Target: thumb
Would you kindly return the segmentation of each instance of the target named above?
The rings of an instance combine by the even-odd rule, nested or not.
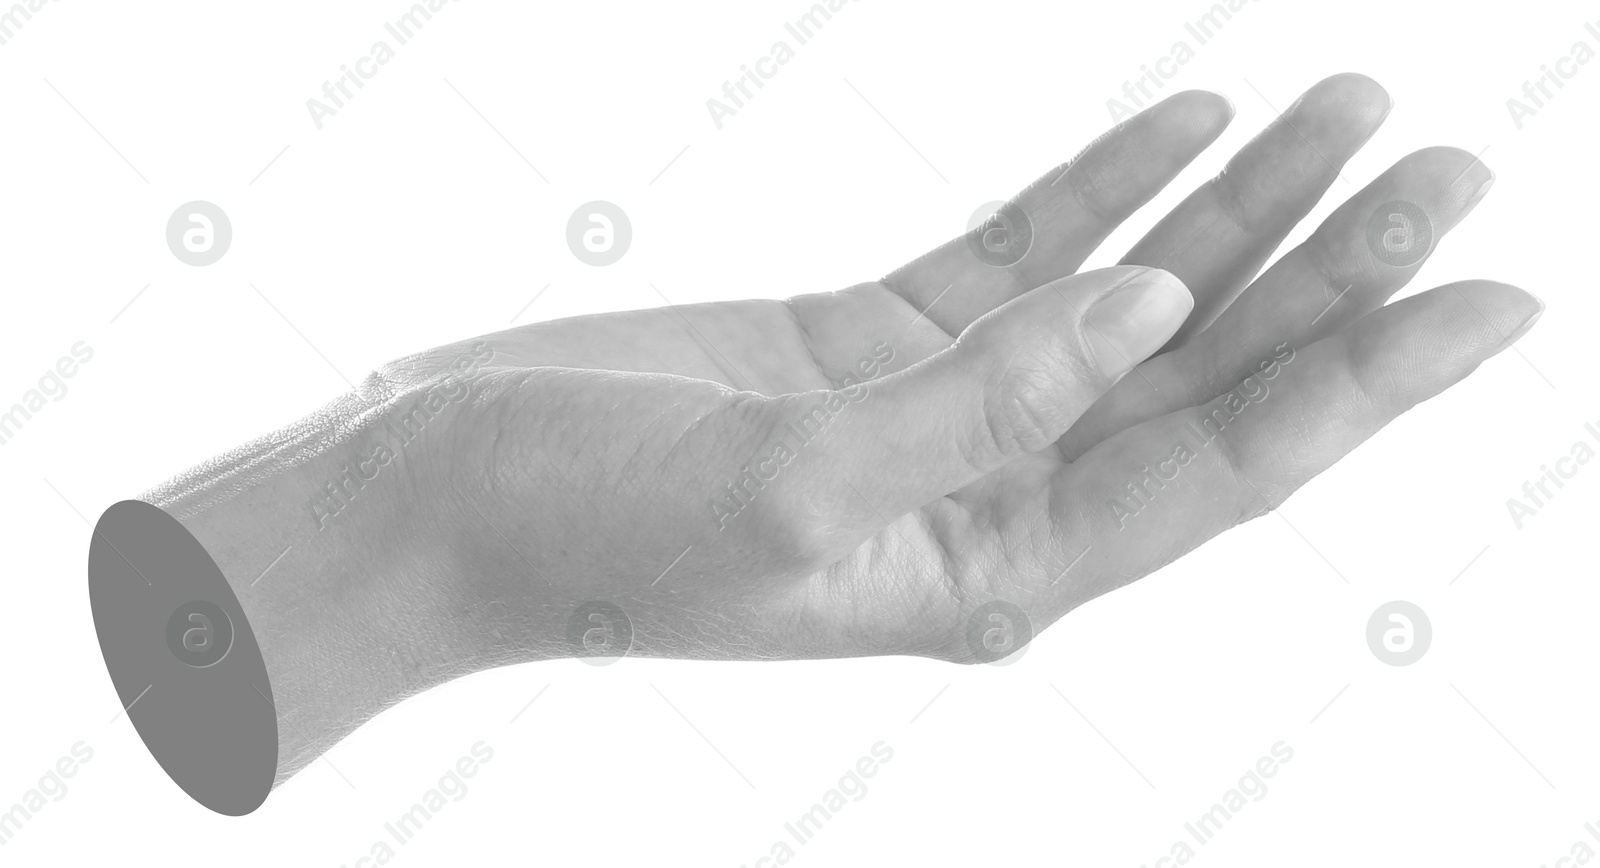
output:
[[[1062,278],[1017,297],[971,324],[952,346],[904,370],[847,390],[786,396],[773,404],[789,429],[805,440],[805,496],[832,524],[829,535],[841,545],[854,545],[893,519],[960,488],[1022,456],[1049,447],[1106,391],[1171,337],[1190,314],[1194,300],[1182,282],[1165,270],[1120,266]]]

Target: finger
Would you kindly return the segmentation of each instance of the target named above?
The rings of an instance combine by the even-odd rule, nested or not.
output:
[[[1417,273],[1443,234],[1454,228],[1486,193],[1494,174],[1471,154],[1455,148],[1430,148],[1408,155],[1336,210],[1308,239],[1271,266],[1207,330],[1173,352],[1156,357],[1140,368],[1143,375],[1115,389],[1062,440],[1062,455],[1069,460],[1116,431],[1179,408],[1208,400],[1243,380],[1281,344],[1304,347],[1378,308]],[[1414,221],[1409,239],[1396,234],[1391,217]],[[1413,245],[1398,257],[1382,246],[1387,234],[1391,246],[1403,241]]]
[[[761,427],[786,433],[794,443],[789,460],[778,454],[756,473],[782,489],[755,503],[778,504],[777,525],[789,528],[810,526],[818,533],[806,548],[819,557],[843,555],[896,518],[957,489],[1021,455],[1048,448],[1107,388],[1163,343],[1188,314],[1192,303],[1186,289],[1165,271],[1120,266],[1068,277],[1015,299],[967,328],[954,345],[911,367],[864,385],[847,382],[839,389],[788,396],[765,403]],[[784,514],[784,505],[802,504],[826,521],[819,529],[813,519]],[[761,521],[746,524],[760,533]]]
[[[1205,329],[1234,299],[1296,224],[1311,211],[1348,161],[1378,129],[1393,104],[1384,89],[1367,76],[1349,73],[1326,78],[1312,87],[1232,159],[1221,172],[1185,199],[1128,252],[1122,262],[1162,268],[1176,274],[1195,294],[1196,310],[1164,349],[1171,350]]]
[[[1153,571],[1226,529],[1276,508],[1292,493],[1403,412],[1446,389],[1521,336],[1543,310],[1542,302],[1518,289],[1484,280],[1438,287],[1372,312],[1349,329],[1302,349],[1216,400],[1154,419],[1103,442],[1059,474],[1051,487],[1068,505],[1051,520],[1065,529],[1067,557],[1092,549],[1060,585],[1069,586],[1093,575],[1108,579],[1105,585],[1076,587],[1090,597]],[[1065,587],[1051,590],[1057,600],[1066,600]]]
[[[880,282],[949,334],[957,334],[975,319],[1010,299],[1057,278],[1073,273],[1114,228],[1164,187],[1228,125],[1234,111],[1224,98],[1201,90],[1176,94],[1140,113],[1093,142],[1075,158],[1035,181],[986,223],[895,271]]]

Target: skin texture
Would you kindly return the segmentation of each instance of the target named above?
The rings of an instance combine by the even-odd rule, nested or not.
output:
[[[281,780],[380,709],[445,680],[488,666],[572,655],[567,623],[582,602],[610,601],[630,618],[635,656],[776,660],[903,653],[973,663],[968,624],[978,606],[1000,599],[1021,608],[1035,634],[1085,601],[1150,573],[1227,529],[1266,512],[1396,416],[1458,381],[1525,331],[1544,306],[1522,290],[1486,281],[1458,282],[1384,304],[1422,265],[1390,266],[1372,255],[1366,225],[1380,204],[1403,199],[1425,211],[1439,239],[1476,205],[1494,176],[1468,152],[1446,147],[1413,152],[1359,190],[1301,244],[1260,269],[1389,113],[1389,96],[1372,80],[1351,73],[1321,81],[1142,238],[1116,268],[1075,275],[1088,254],[1219,135],[1233,114],[1224,98],[1200,91],[1176,94],[1113,130],[1014,198],[1034,229],[1028,255],[1006,268],[984,264],[959,237],[881,279],[836,292],[575,318],[486,335],[388,363],[325,411],[183,475],[145,497],[178,517],[217,559],[250,618],[271,675],[280,718]],[[1193,307],[1138,350],[1084,320],[1110,292],[1154,280]],[[324,522],[308,505],[346,466],[394,439],[386,423],[432,393],[439,412],[342,510]],[[831,401],[827,425],[780,467],[769,460],[785,432]],[[777,470],[734,512],[728,486],[756,466]]]

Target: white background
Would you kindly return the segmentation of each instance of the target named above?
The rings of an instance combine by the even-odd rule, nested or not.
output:
[[[393,356],[504,327],[547,285],[517,323],[623,309],[683,303],[835,289],[880,275],[960,231],[979,204],[1007,197],[1110,126],[1106,104],[1207,10],[1204,0],[1131,3],[852,1],[719,131],[704,103],[781,38],[806,2],[451,3],[319,131],[304,103],[381,38],[405,3],[66,3],[45,6],[0,51],[0,245],[3,280],[0,404],[15,402],[77,340],[95,349],[66,394],[0,449],[6,573],[0,616],[0,809],[17,799],[78,740],[94,749],[66,792],[0,850],[6,864],[350,865],[477,740],[495,756],[391,864],[752,864],[877,741],[895,751],[869,787],[793,857],[798,865],[1039,863],[1150,866],[1277,741],[1295,756],[1195,859],[1205,865],[1554,865],[1600,816],[1594,537],[1600,466],[1588,466],[1518,531],[1505,504],[1597,422],[1593,256],[1600,63],[1590,63],[1519,131],[1505,103],[1581,39],[1599,49],[1597,3],[1249,2],[1167,87],[1223,91],[1239,111],[1224,137],[1088,263],[1105,266],[1312,82],[1345,69],[1369,73],[1394,95],[1395,112],[1289,244],[1403,153],[1441,143],[1480,153],[1499,178],[1489,198],[1445,241],[1409,291],[1475,276],[1515,282],[1546,299],[1549,313],[1526,339],[1447,394],[1412,411],[1269,515],[1055,624],[1015,665],[962,668],[914,658],[767,664],[628,660],[600,669],[573,660],[483,672],[403,703],[356,732],[243,819],[198,807],[163,775],[125,718],[99,655],[86,594],[87,518],[216,453],[305,414]],[[615,201],[633,218],[634,248],[610,268],[580,265],[563,240],[567,216],[590,199]],[[209,268],[181,265],[163,241],[168,215],[194,198],[218,203],[233,220],[233,248]],[[1368,615],[1394,598],[1417,602],[1433,620],[1434,646],[1415,666],[1388,667],[1365,646]]]

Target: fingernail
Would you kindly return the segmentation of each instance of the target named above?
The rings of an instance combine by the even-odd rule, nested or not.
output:
[[[1508,344],[1516,342],[1528,332],[1538,321],[1542,316],[1545,311],[1545,305],[1543,301],[1534,295],[1535,300],[1539,302],[1539,309],[1531,316],[1507,338],[1506,343]]]
[[[1192,295],[1178,278],[1163,269],[1148,269],[1136,275],[1095,302],[1085,317],[1086,334],[1101,372],[1111,378],[1125,373],[1165,344],[1187,318],[1194,305]]]
[[[1215,94],[1223,99],[1227,106],[1227,116],[1231,121],[1236,115],[1236,106],[1232,99],[1224,93],[1220,91],[1214,91]]]
[[[1488,179],[1481,184],[1478,188],[1468,199],[1463,206],[1462,211],[1464,213],[1471,210],[1486,196],[1496,179],[1495,174],[1490,170]]]

